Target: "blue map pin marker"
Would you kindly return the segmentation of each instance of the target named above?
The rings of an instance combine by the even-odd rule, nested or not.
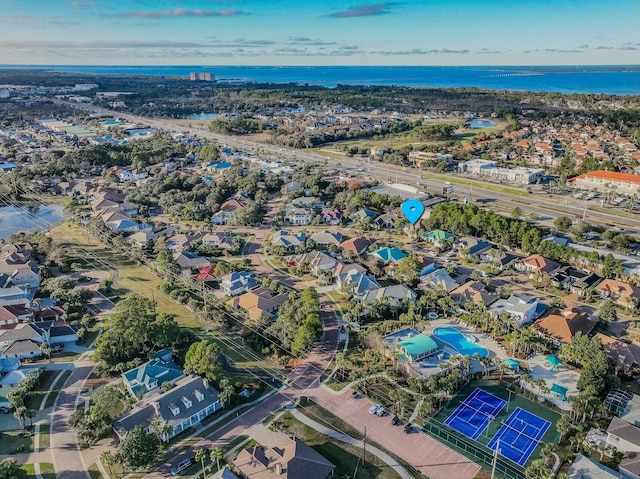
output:
[[[401,209],[404,215],[407,219],[412,225],[416,223],[421,217],[425,210],[424,205],[419,200],[415,199],[409,199],[401,204]]]

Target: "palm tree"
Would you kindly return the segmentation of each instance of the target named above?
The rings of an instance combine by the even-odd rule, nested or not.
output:
[[[25,429],[25,422],[26,412],[27,408],[25,406],[21,405],[16,407],[14,412],[14,416],[19,420],[21,426],[21,430],[24,431]]]
[[[49,343],[45,342],[40,347],[40,348],[44,355],[48,358],[51,363],[52,361],[51,355],[52,353],[52,349]]]
[[[206,479],[206,473],[204,463],[204,461],[207,455],[207,451],[204,449],[200,449],[196,451],[195,456],[195,460],[201,462],[203,475],[203,479]]]
[[[568,414],[563,414],[559,419],[556,424],[557,431],[560,435],[558,442],[562,442],[563,437],[570,431],[572,430],[574,426],[571,416]]]
[[[217,472],[220,468],[220,460],[223,459],[224,455],[223,450],[219,447],[217,447],[211,450],[210,456],[211,460],[216,462]]]
[[[162,442],[165,442],[169,439],[165,439],[174,429],[169,425],[160,420],[153,420],[150,424],[150,429],[156,436],[158,440]]]

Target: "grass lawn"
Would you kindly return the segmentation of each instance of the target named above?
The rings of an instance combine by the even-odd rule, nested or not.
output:
[[[26,405],[29,408],[37,410],[40,410],[40,406],[44,397],[50,389],[55,379],[60,373],[62,371],[56,370],[45,370],[40,376],[40,383],[36,390],[27,398]]]
[[[39,446],[40,450],[44,450],[50,448],[50,424],[46,423],[40,424],[39,441]]]
[[[297,420],[289,413],[284,414],[282,420],[287,428],[306,443],[336,466],[335,477],[354,477],[354,479],[395,479],[401,477],[386,464],[371,454],[367,454],[365,465],[361,463],[363,453],[362,449],[354,445],[346,444],[322,434]],[[353,475],[359,463],[357,477]]]
[[[73,373],[72,369],[63,371],[61,376],[58,380],[54,389],[50,393],[45,403],[44,408],[45,409],[53,406],[58,395],[61,390],[66,382],[69,376]]]
[[[121,254],[105,247],[103,243],[89,233],[89,242],[87,246],[87,233],[76,225],[66,222],[51,231],[51,235],[56,241],[67,244],[69,250],[80,247],[76,262],[84,264],[87,268],[103,270],[107,266],[88,257],[84,250],[118,268],[117,286],[155,301],[158,311],[173,315],[181,326],[190,329],[201,337],[208,324],[201,320],[198,313],[191,311],[168,296],[160,292],[157,288],[164,280],[144,266],[139,265]],[[245,349],[223,331],[217,331],[222,352],[228,355],[234,362],[236,367],[245,368],[250,368],[256,365],[254,356],[249,356],[247,349],[243,355],[234,355],[234,349]]]
[[[34,464],[24,464],[19,467],[24,471],[25,471],[26,477],[35,477],[35,469]]]
[[[79,249],[77,259],[73,262],[83,263],[89,268],[104,270],[105,266],[91,257],[87,257],[86,249],[93,257],[100,258],[118,268],[117,286],[153,300],[157,303],[158,310],[175,316],[177,320],[182,326],[195,328],[200,326],[197,315],[175,301],[159,292],[158,287],[163,281],[160,277],[145,267],[134,262],[123,255],[106,246],[95,237],[69,222],[65,222],[51,231],[52,238],[58,242],[67,243],[69,250]],[[90,240],[87,245],[87,236]]]
[[[33,437],[23,437],[20,430],[14,430],[12,431],[0,431],[0,455],[4,455],[20,453],[26,453],[33,452]]]
[[[40,469],[43,479],[56,479],[56,476],[53,465],[49,463],[40,463]]]

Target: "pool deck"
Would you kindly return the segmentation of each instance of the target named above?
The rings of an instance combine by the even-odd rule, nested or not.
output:
[[[567,388],[567,397],[576,396],[579,392],[576,385],[580,375],[576,370],[566,367],[563,363],[555,368],[552,372],[546,364],[546,355],[533,355],[527,359],[527,365],[530,376],[534,379],[542,378],[545,382],[546,386],[551,389],[553,382],[563,387]],[[522,387],[538,395],[543,397],[561,409],[567,411],[571,410],[571,406],[569,402],[562,401],[558,399],[550,393],[541,394],[539,390],[533,386],[520,381]]]
[[[504,359],[508,358],[506,351],[495,341],[483,333],[480,333],[458,321],[442,318],[430,321],[429,327],[423,334],[430,335],[442,343],[446,343],[442,350],[451,356],[455,356],[459,354],[451,345],[433,336],[433,330],[439,327],[451,327],[457,329],[460,333],[471,335],[477,339],[476,344],[485,348],[489,353],[489,358],[498,357]],[[437,354],[416,362],[411,362],[407,365],[417,374],[423,376],[428,376],[443,373],[443,368],[439,367],[443,360],[438,359]],[[482,366],[480,362],[472,360],[470,373],[482,372]]]

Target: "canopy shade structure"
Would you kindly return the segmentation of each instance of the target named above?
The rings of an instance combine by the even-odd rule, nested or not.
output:
[[[558,357],[554,355],[550,355],[544,360],[551,365],[551,371],[555,370],[558,365],[562,364],[562,360],[558,358]]]
[[[555,383],[553,383],[552,388],[551,386],[550,392],[559,399],[563,401],[568,401],[566,394],[568,390],[568,389],[559,385]]]
[[[509,358],[504,360],[504,364],[509,368],[515,370],[519,369],[520,367],[520,362],[514,359]]]

